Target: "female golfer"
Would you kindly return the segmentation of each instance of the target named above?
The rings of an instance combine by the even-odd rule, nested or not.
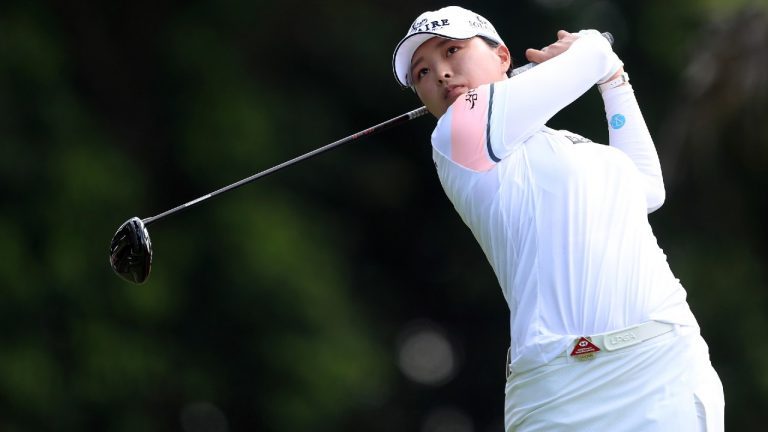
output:
[[[497,277],[510,311],[510,342],[505,393],[505,427],[507,431],[723,431],[723,388],[710,362],[708,350],[686,300],[686,291],[674,276],[654,236],[647,215],[664,204],[665,192],[658,156],[624,68],[608,41],[598,31],[558,32],[556,42],[540,50],[528,49],[526,58],[540,65],[512,77],[510,52],[489,21],[468,10],[453,6],[419,15],[395,49],[392,64],[397,81],[414,92],[438,120],[432,136],[433,156],[444,191],[483,249]],[[574,132],[547,128],[546,121],[596,85],[604,100],[610,145],[598,144]]]

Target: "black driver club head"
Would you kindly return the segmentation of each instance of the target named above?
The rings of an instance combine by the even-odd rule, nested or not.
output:
[[[144,283],[150,274],[152,259],[152,249],[148,231],[140,218],[133,217],[119,227],[110,244],[110,264],[115,273],[127,281],[138,284]]]

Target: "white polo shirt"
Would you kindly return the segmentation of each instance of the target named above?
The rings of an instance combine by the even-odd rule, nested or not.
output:
[[[527,72],[500,82],[480,87],[458,98],[440,119],[432,135],[433,155],[440,181],[450,201],[475,236],[497,276],[510,311],[511,369],[518,372],[546,363],[565,351],[575,337],[607,332],[652,320],[696,326],[696,321],[687,304],[685,290],[672,273],[649,225],[647,214],[663,204],[664,189],[658,157],[630,85],[625,85],[603,93],[609,123],[609,146],[597,144],[569,131],[556,131],[545,126],[546,121],[593,86],[610,71],[615,58],[608,43],[595,32],[583,35],[564,53]]]

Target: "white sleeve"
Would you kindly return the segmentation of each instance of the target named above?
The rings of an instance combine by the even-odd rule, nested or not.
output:
[[[598,31],[588,30],[579,32],[579,37],[568,50],[554,58],[543,63],[528,71],[497,84],[498,102],[493,105],[492,129],[491,144],[497,157],[502,158],[511,152],[518,145],[544,126],[549,119],[581,96],[598,82],[610,76],[623,65],[608,42]]]
[[[628,83],[602,93],[608,124],[610,146],[620,149],[630,157],[644,178],[648,214],[661,207],[665,199],[665,189],[658,155],[651,136],[643,117],[631,85]]]

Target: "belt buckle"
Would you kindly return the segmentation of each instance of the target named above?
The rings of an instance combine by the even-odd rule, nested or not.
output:
[[[594,344],[589,336],[581,336],[577,341],[570,355],[573,358],[580,361],[584,361],[594,359],[597,353],[601,351],[599,347]]]

